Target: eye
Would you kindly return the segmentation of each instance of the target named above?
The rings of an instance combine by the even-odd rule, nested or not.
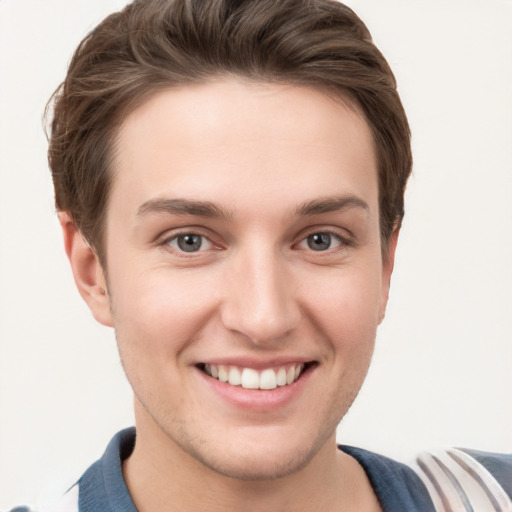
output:
[[[299,248],[307,248],[314,251],[319,252],[339,247],[342,243],[341,237],[335,234],[327,232],[320,232],[318,233],[313,233],[309,235],[299,243]]]
[[[205,237],[204,236],[192,233],[185,233],[176,236],[168,240],[166,244],[182,252],[191,253],[209,249],[213,246],[212,242]]]

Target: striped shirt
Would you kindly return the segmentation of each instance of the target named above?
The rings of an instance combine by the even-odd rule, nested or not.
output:
[[[384,512],[512,512],[512,455],[498,454],[462,449],[452,449],[431,453],[422,453],[410,467],[369,451],[348,446],[339,446],[339,449],[355,458],[365,471]],[[137,512],[122,475],[122,463],[132,452],[135,442],[135,428],[130,428],[117,433],[108,446],[103,456],[88,469],[80,479],[66,494],[58,507],[44,512]],[[25,508],[16,508],[10,512],[30,512]]]

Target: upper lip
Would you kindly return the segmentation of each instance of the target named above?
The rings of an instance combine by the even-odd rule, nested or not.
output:
[[[198,364],[233,366],[244,368],[260,369],[275,368],[293,364],[303,364],[315,362],[315,359],[301,356],[282,356],[280,357],[270,358],[265,360],[252,357],[229,357],[209,358],[198,362]]]

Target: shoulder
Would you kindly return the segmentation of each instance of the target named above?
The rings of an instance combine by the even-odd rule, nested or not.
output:
[[[496,453],[460,448],[448,449],[422,453],[416,460],[415,469],[427,487],[437,507],[441,510],[447,509],[462,510],[512,510],[512,454]]]
[[[342,450],[355,458],[364,469],[385,511],[415,511],[419,512],[453,510],[512,510],[512,454],[496,453],[460,448],[452,448],[423,453],[417,457],[415,462],[409,466],[381,455],[358,448],[342,446]]]
[[[396,512],[402,511],[413,512],[434,512],[435,508],[427,488],[421,479],[411,467],[387,457],[364,449],[347,446],[339,446],[341,450],[355,458],[365,471],[370,482],[384,510]]]

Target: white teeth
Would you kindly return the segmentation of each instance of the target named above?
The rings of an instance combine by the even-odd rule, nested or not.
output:
[[[260,381],[259,385],[260,389],[275,389],[277,386],[276,378],[276,374],[274,370],[270,369],[266,369],[261,373],[260,377]]]
[[[229,377],[226,369],[224,366],[220,365],[218,368],[218,380],[222,382],[228,382]],[[212,375],[213,377],[213,372]]]
[[[230,366],[228,377],[228,381],[230,385],[237,386],[241,384],[241,376],[239,371],[238,368],[232,366],[231,368]]]
[[[259,389],[259,376],[257,371],[253,369],[248,368],[244,368],[241,375],[241,384],[243,388],[248,389]]]
[[[286,369],[284,368],[280,368],[277,373],[276,380],[277,385],[279,386],[283,386],[287,384],[287,378]]]
[[[279,386],[290,385],[298,379],[304,368],[304,364],[297,364],[291,365],[288,369],[281,367],[276,370],[272,368],[265,369],[260,372],[251,368],[240,368],[235,366],[231,366],[210,364],[205,364],[204,369],[207,374],[223,383],[228,383],[233,386],[240,386],[246,389],[253,389],[272,390]]]

